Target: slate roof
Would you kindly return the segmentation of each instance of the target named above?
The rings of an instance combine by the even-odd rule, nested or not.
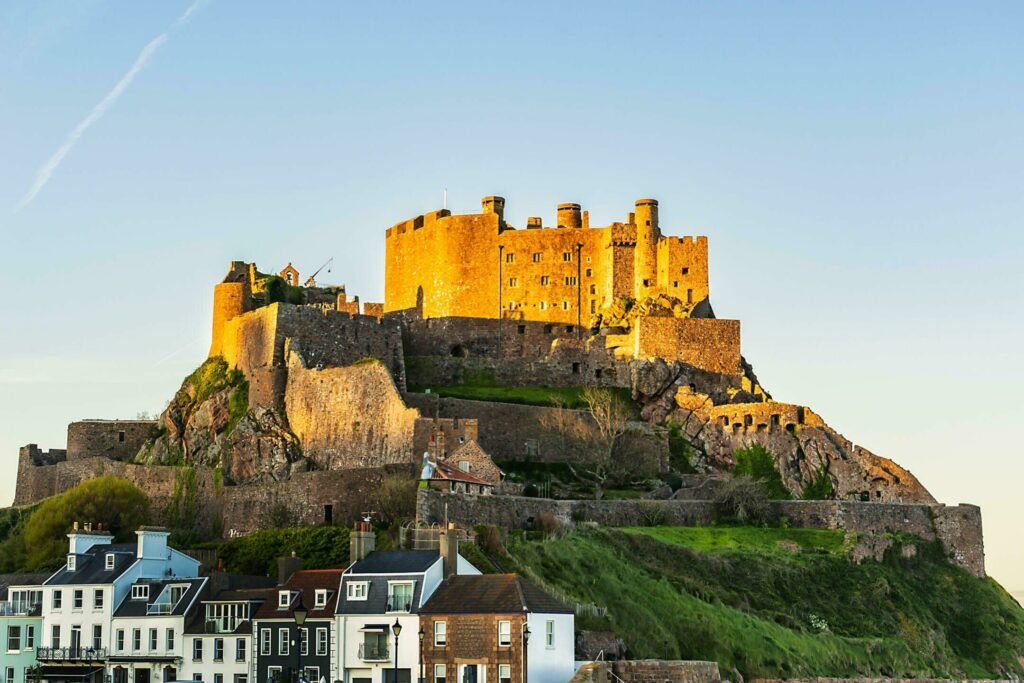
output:
[[[433,473],[432,479],[460,481],[482,486],[493,487],[492,483],[475,476],[458,468],[445,461],[434,463],[435,467]]]
[[[250,619],[239,622],[235,629],[230,633],[211,633],[206,630],[206,610],[205,603],[210,602],[240,602],[259,603],[265,600],[276,599],[277,591],[273,588],[235,588],[222,590],[212,595],[208,585],[200,599],[200,604],[186,624],[184,633],[188,635],[214,635],[218,636],[250,634],[252,630],[252,620],[259,609],[260,604],[250,605]]]
[[[321,570],[301,570],[294,573],[283,586],[279,586],[268,591],[266,600],[255,614],[254,619],[294,619],[294,609],[298,602],[298,596],[293,597],[291,602],[287,608],[278,608],[278,595],[280,590],[290,590],[299,592],[303,604],[307,610],[307,619],[316,619],[333,618],[337,597],[343,569],[323,569]],[[328,593],[326,606],[320,608],[315,608],[315,593],[317,589],[326,589]]]
[[[122,543],[120,544],[98,544],[91,547],[84,553],[77,555],[75,571],[69,571],[66,564],[43,583],[47,585],[72,585],[105,584],[111,583],[128,569],[136,561],[137,543]],[[109,552],[115,553],[114,569],[109,570],[105,569],[105,555]]]
[[[48,573],[9,573],[7,574],[0,574],[0,600],[7,600],[9,597],[9,588],[12,586],[19,586],[23,587],[32,586],[40,586],[51,575]]]
[[[515,574],[490,574],[486,575],[456,575],[444,580],[421,610],[420,614],[503,614],[529,612],[546,614],[574,613],[572,608]]]
[[[130,590],[112,615],[118,617],[177,616],[184,615],[189,607],[199,603],[195,600],[208,580],[204,577],[200,578],[175,578],[159,580],[153,580],[145,579],[137,581],[132,585],[141,585],[145,584],[149,586],[149,591],[147,600],[132,599]],[[169,613],[149,614],[148,607],[156,602],[165,586],[188,584],[189,588]]]
[[[389,581],[414,580],[410,612],[416,613],[421,602],[424,573],[436,563],[442,561],[440,554],[436,551],[421,551],[401,550],[399,551],[373,551],[364,559],[351,566],[343,576],[343,582],[337,605],[337,614],[364,614],[383,615],[389,613]],[[347,587],[348,582],[368,582],[367,597],[363,600],[348,600]]]

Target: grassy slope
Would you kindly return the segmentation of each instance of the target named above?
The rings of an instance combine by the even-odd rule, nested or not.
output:
[[[994,581],[977,579],[948,564],[933,545],[918,542],[918,556],[907,560],[892,552],[883,563],[852,564],[846,556],[843,533],[817,530],[727,528],[664,528],[580,531],[554,541],[513,543],[505,569],[517,568],[562,593],[609,608],[608,624],[624,638],[632,657],[675,657],[716,660],[727,670],[733,666],[746,676],[954,676],[993,677],[1003,668],[1020,672],[1016,654],[1024,652],[1024,611]]]

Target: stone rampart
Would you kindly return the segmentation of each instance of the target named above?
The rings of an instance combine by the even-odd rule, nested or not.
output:
[[[740,324],[738,320],[660,317],[647,316],[637,319],[633,331],[635,356],[642,359],[661,358],[669,361],[678,360],[703,370],[734,375],[742,373],[740,346]]]
[[[72,460],[100,456],[115,460],[128,460],[134,457],[157,424],[157,420],[83,420],[69,424],[67,435],[67,459]]]
[[[418,518],[425,523],[439,523],[445,519],[466,525],[491,524],[507,528],[522,528],[529,525],[541,514],[551,514],[564,526],[585,521],[613,527],[661,524],[676,526],[699,526],[711,524],[716,518],[713,502],[696,500],[626,500],[622,501],[560,500],[511,496],[456,496],[434,491],[421,491],[417,500]],[[985,576],[981,513],[978,507],[970,505],[949,506],[916,504],[869,503],[856,501],[772,501],[772,516],[785,519],[791,527],[835,529],[872,534],[905,533],[941,543],[951,561],[977,576]]]
[[[718,424],[725,430],[734,434],[745,433],[771,433],[791,430],[798,426],[808,426],[821,427],[826,425],[818,415],[805,406],[771,401],[766,402],[731,404],[714,406],[707,409],[710,420]]]

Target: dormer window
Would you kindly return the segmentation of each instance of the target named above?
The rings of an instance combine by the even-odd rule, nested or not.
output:
[[[279,609],[284,609],[288,608],[291,602],[291,591],[279,591],[278,604]]]
[[[148,584],[143,584],[139,585],[132,585],[131,599],[136,600],[147,600],[149,596],[149,588]]]
[[[76,556],[73,554],[69,554],[67,557],[67,567],[68,571],[76,571]]]
[[[347,582],[347,600],[366,600],[368,591],[368,582]]]
[[[317,589],[315,592],[315,608],[322,608],[326,606],[328,597],[328,591],[325,589]]]
[[[115,555],[112,553],[107,553],[105,556],[105,569],[109,571],[114,569],[115,561]]]

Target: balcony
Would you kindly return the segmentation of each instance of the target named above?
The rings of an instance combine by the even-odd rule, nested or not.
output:
[[[412,604],[412,595],[401,595],[393,594],[388,597],[387,612],[410,612]]]
[[[38,616],[41,612],[40,607],[40,603],[33,603],[21,601],[0,601],[0,616]]]
[[[75,647],[56,648],[50,647],[38,647],[36,653],[37,661],[98,661],[107,659],[107,648]]]
[[[364,642],[359,645],[358,653],[361,660],[367,662],[383,662],[390,661],[390,651],[388,645],[383,643]]]
[[[204,623],[204,632],[208,634],[231,634],[235,632],[239,626],[248,621],[247,619],[243,619],[230,617],[222,617],[220,618],[206,619]]]

